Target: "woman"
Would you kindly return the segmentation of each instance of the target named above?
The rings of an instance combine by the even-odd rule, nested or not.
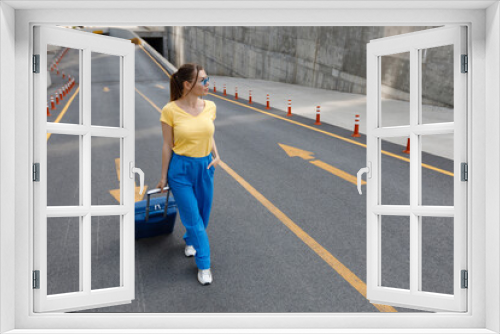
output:
[[[206,231],[212,204],[214,171],[220,160],[214,140],[214,126],[213,122],[216,117],[216,107],[214,102],[199,99],[207,94],[209,89],[208,82],[209,78],[201,66],[193,63],[188,63],[181,66],[171,78],[170,85],[171,99],[163,108],[160,119],[162,126],[163,138],[162,161],[162,177],[156,188],[163,189],[167,181],[177,204],[181,220],[186,229],[184,237],[186,243],[185,256],[194,256],[198,269],[198,281],[203,285],[210,284],[213,280],[210,268],[210,252],[209,243]]]

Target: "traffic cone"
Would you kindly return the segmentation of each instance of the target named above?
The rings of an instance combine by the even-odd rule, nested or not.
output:
[[[54,100],[54,96],[52,94],[50,99],[51,101],[51,109],[54,110],[56,109]]]
[[[268,95],[267,93],[267,104],[266,109],[270,109],[270,108],[269,93]]]
[[[315,125],[321,125],[320,118],[320,106],[317,106],[316,113],[316,120]]]
[[[47,103],[47,117],[48,117],[52,116],[49,110],[48,101]]]
[[[406,150],[402,151],[403,153],[410,154],[410,138],[408,138],[407,141],[407,145]]]
[[[361,137],[359,133],[359,116],[358,113],[355,117],[355,125],[353,134],[350,136],[355,137]]]
[[[251,90],[249,90],[249,104],[252,104],[252,101]]]
[[[224,84],[224,91],[223,95],[226,96],[227,96],[226,91],[226,84]]]
[[[238,91],[236,86],[235,89],[235,100],[238,100]]]
[[[214,80],[214,83],[213,92],[216,92],[216,83]]]
[[[288,100],[288,112],[287,116],[290,117],[292,116],[291,109],[291,100]]]
[[[56,104],[58,105],[59,104],[59,100],[57,92],[55,92],[55,96]]]

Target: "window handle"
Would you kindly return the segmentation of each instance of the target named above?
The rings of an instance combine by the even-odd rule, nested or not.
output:
[[[134,179],[133,178],[135,173],[139,174],[140,180],[140,192],[141,196],[143,194],[144,184],[144,172],[139,168],[134,167],[133,161],[129,163],[130,178]]]
[[[361,185],[362,178],[361,177],[363,173],[367,173],[367,178],[371,178],[371,162],[368,162],[368,167],[361,168],[357,173],[357,185],[358,191],[360,195],[362,194]]]

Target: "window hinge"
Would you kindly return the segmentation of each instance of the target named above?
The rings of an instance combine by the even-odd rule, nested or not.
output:
[[[461,181],[468,181],[468,164],[466,163],[461,163]]]
[[[461,55],[461,73],[468,73],[468,56],[466,55]]]
[[[34,163],[33,166],[33,181],[38,182],[40,181],[40,164],[38,163]]]
[[[33,289],[39,289],[40,287],[40,272],[39,270],[35,270],[34,272],[33,270]]]
[[[468,288],[468,271],[466,270],[462,270],[461,273],[461,288],[464,289]]]
[[[33,57],[33,73],[40,73],[40,55],[36,54],[34,54]]]

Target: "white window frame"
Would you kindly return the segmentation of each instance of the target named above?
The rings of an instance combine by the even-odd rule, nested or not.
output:
[[[303,333],[349,332],[370,333],[442,333],[448,332],[491,333],[500,331],[499,243],[500,235],[498,224],[500,217],[499,137],[498,132],[499,119],[500,15],[497,1],[478,1],[452,2],[436,0],[417,5],[420,9],[389,9],[393,6],[406,7],[403,2],[370,1],[370,8],[366,8],[367,2],[333,1],[329,4],[310,2],[291,2],[210,2],[193,4],[164,1],[163,8],[153,10],[121,9],[122,3],[86,2],[87,9],[19,9],[13,10],[10,6],[22,6],[26,8],[60,6],[61,2],[29,2],[5,1],[0,4],[0,64],[2,72],[0,79],[1,112],[0,117],[0,240],[1,244],[0,253],[0,328],[2,332],[15,329],[12,333],[41,333],[43,329],[64,329],[65,334],[84,328],[90,333],[104,333],[106,329],[127,329],[127,333],[145,333],[147,328],[163,329],[163,333],[208,333],[223,333],[246,332],[237,328],[254,328],[252,332],[275,333],[292,332],[294,328],[301,328]],[[411,26],[423,25],[464,24],[469,27],[469,107],[469,117],[470,187],[469,220],[474,228],[469,230],[469,311],[464,314],[447,313],[427,314],[370,314],[366,313],[312,314],[98,314],[33,314],[31,279],[30,245],[32,245],[32,212],[25,209],[31,205],[32,184],[30,180],[33,126],[31,105],[26,97],[32,95],[31,66],[32,25],[37,24],[100,25],[189,25],[196,26],[219,25],[245,25],[376,26],[403,25]],[[118,6],[113,10],[100,10],[96,6]],[[15,206],[15,213],[7,212],[9,206]],[[449,9],[455,5],[460,5],[462,9]],[[144,329],[133,331],[142,323]],[[15,146],[9,136],[15,136]],[[178,328],[191,328],[184,332]],[[15,88],[11,83],[15,79]]]
[[[134,184],[132,179],[135,153],[135,48],[131,41],[64,28],[41,25],[34,27],[34,53],[40,55],[39,73],[33,75],[34,103],[34,161],[40,164],[40,181],[33,184],[34,218],[34,269],[39,271],[40,279],[39,289],[34,290],[34,308],[37,313],[53,311],[66,312],[100,307],[130,303],[135,297]],[[79,53],[80,117],[80,124],[71,124],[48,122],[44,112],[47,95],[47,45],[54,45],[73,49]],[[47,237],[48,220],[55,217],[71,217],[79,220],[79,291],[67,293],[48,294],[48,271]],[[48,152],[49,147],[47,133],[71,135],[80,141],[77,151],[80,155],[79,164],[79,204],[70,206],[47,206],[47,189],[50,185],[47,178]],[[119,286],[102,289],[92,289],[91,259],[91,230],[93,216],[113,216],[118,219],[120,247],[118,259],[119,263]],[[96,126],[91,120],[92,113],[91,108],[91,58],[93,53],[113,56],[119,68],[119,106],[118,126]],[[105,137],[119,141],[120,175],[119,179],[120,201],[117,205],[92,205],[91,195],[92,177],[91,169],[92,159],[92,139]]]
[[[467,308],[467,289],[462,288],[460,272],[467,269],[467,210],[469,206],[467,199],[468,182],[461,181],[460,169],[462,163],[467,163],[467,129],[466,125],[467,109],[467,73],[461,73],[461,55],[467,54],[466,27],[457,25],[437,28],[373,40],[367,46],[367,163],[370,169],[371,177],[367,178],[367,291],[367,297],[372,303],[435,311],[449,311],[464,312]],[[453,55],[452,59],[454,100],[453,119],[447,122],[428,124],[422,123],[422,51],[443,46],[451,47]],[[449,294],[429,292],[422,289],[422,219],[422,217],[451,217],[453,228],[453,272],[451,284],[453,293]],[[454,182],[453,205],[443,206],[422,205],[422,135],[452,134]],[[410,97],[409,110],[409,123],[395,126],[384,126],[381,100],[382,66],[382,57],[405,53],[409,56]],[[384,205],[382,201],[382,141],[391,137],[410,138],[409,187],[408,205]],[[382,235],[383,220],[391,216],[399,216],[399,224],[409,224],[409,288],[395,288],[382,285],[382,252],[381,245],[386,241]]]

